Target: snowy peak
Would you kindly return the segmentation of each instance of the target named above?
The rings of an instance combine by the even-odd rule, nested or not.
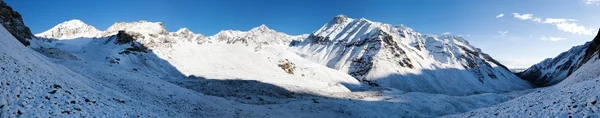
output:
[[[335,16],[331,22],[331,23],[340,24],[348,21],[350,20],[352,20],[345,15],[341,14],[340,14],[336,16]]]
[[[224,42],[230,44],[241,44],[258,46],[263,45],[288,45],[293,40],[299,40],[297,39],[303,36],[291,36],[284,33],[278,32],[267,27],[267,26],[263,24],[259,26],[254,28],[248,31],[230,30],[225,30],[221,31],[215,35],[209,37],[208,40],[214,40],[218,42]]]
[[[141,21],[135,22],[124,22],[116,23],[111,26],[106,30],[104,35],[113,35],[117,33],[118,31],[122,30],[130,32],[135,32],[143,34],[160,34],[165,35],[163,34],[168,34],[168,32],[164,27],[161,22],[150,22],[142,20]]]
[[[194,33],[187,28],[181,28],[177,31],[175,32],[178,34],[192,34]]]
[[[194,32],[193,32],[187,28],[180,28],[179,30],[175,32],[175,34],[185,36],[191,36],[195,35]]]
[[[270,29],[264,24],[261,25],[250,30],[251,32],[255,31],[253,32],[262,32],[271,31],[271,29]]]
[[[358,79],[371,85],[395,88],[400,90],[459,95],[464,95],[482,92],[495,92],[529,88],[531,85],[513,74],[497,61],[469,44],[466,40],[459,36],[447,35],[422,35],[403,25],[397,26],[368,20],[364,18],[352,19],[342,15],[338,15],[306,38],[303,42],[293,44],[291,49],[306,58],[335,69],[345,72]],[[468,86],[470,87],[453,88],[453,86]]]
[[[203,35],[199,34],[196,34],[187,28],[180,28],[179,30],[173,33],[170,33],[173,35],[177,37],[178,37],[190,40],[203,40]]]
[[[64,39],[69,39],[85,37],[86,38],[100,37],[102,33],[102,32],[98,30],[94,27],[85,23],[82,21],[77,19],[73,19],[73,20],[66,21],[57,25],[49,30],[39,34],[36,34],[37,37],[47,38]]]
[[[71,19],[73,20],[66,21],[58,25],[62,25],[61,24],[63,25],[72,26],[88,26],[87,24],[82,21],[78,19]]]

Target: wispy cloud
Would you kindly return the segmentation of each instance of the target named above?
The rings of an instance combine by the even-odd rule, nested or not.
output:
[[[541,40],[546,41],[551,41],[556,42],[557,41],[566,40],[566,38],[558,37],[548,37],[542,36]]]
[[[585,0],[586,4],[591,5],[600,5],[600,0]]]
[[[581,35],[593,35],[595,29],[587,27],[573,23],[577,21],[576,19],[558,18],[542,18],[536,17],[535,18],[533,14],[527,14],[513,13],[513,16],[518,19],[525,20],[530,20],[537,23],[546,24],[550,24],[556,26],[558,30],[564,31],[570,33]],[[596,0],[596,1],[600,1],[600,0]]]
[[[497,18],[501,18],[504,17],[504,14],[499,14],[495,17]]]
[[[523,20],[528,20],[533,18],[533,14],[525,14],[513,13],[513,16],[516,18]]]
[[[446,32],[442,33],[442,35],[449,35],[453,33],[450,32]]]
[[[504,36],[504,35],[508,34],[508,31],[498,31],[498,33]]]
[[[544,22],[543,23],[551,24],[554,23],[560,23],[564,22],[577,21],[576,19],[569,19],[555,18],[546,18]]]

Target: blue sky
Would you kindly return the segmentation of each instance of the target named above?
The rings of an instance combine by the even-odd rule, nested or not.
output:
[[[510,67],[527,67],[546,58],[553,57],[569,49],[573,46],[582,44],[592,39],[600,26],[600,0],[441,0],[413,0],[409,1],[397,0],[250,0],[216,0],[212,1],[198,0],[52,0],[3,0],[22,14],[25,23],[36,33],[42,32],[61,22],[73,19],[79,19],[103,31],[115,22],[144,20],[162,23],[170,31],[175,31],[180,28],[186,27],[195,32],[205,35],[212,35],[225,29],[246,30],[265,24],[272,29],[294,35],[310,33],[318,28],[338,14],[344,14],[353,18],[359,18],[363,17],[373,21],[383,22],[393,24],[404,24],[418,31],[428,34],[438,34],[449,33],[463,36],[474,45]]]

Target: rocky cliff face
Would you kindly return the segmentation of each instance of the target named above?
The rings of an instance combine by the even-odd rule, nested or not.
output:
[[[15,11],[3,1],[0,1],[0,23],[18,40],[23,44],[25,45],[29,45],[29,43],[26,39],[30,37],[33,36],[33,35],[28,27],[24,25],[22,18],[22,17],[19,13]]]
[[[590,46],[586,49],[586,51],[582,59],[578,65],[579,66],[583,65],[585,63],[591,59],[592,59],[593,55],[598,52],[600,51],[600,31],[599,29],[598,33],[594,39],[590,42]]]

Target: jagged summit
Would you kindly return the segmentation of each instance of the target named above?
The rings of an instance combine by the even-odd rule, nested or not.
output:
[[[341,14],[336,16],[335,16],[331,22],[330,20],[330,23],[339,24],[346,22],[353,19],[348,18],[346,15]]]
[[[177,31],[175,32],[177,33],[194,33],[192,31],[187,28],[181,28]]]
[[[269,28],[264,24],[254,28],[248,31],[230,30],[224,30],[212,36],[208,37],[209,40],[213,40],[217,41],[224,42],[231,44],[235,44],[258,45],[287,45],[293,40],[297,40],[300,36],[291,36],[281,32],[278,32]]]

